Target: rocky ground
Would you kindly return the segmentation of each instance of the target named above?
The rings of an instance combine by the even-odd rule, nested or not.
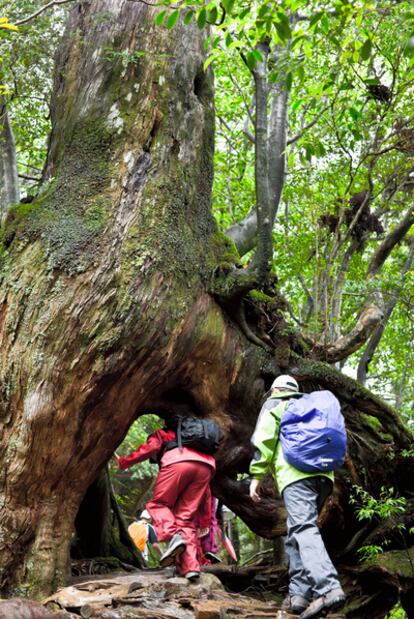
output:
[[[0,619],[90,619],[275,619],[293,619],[293,616],[281,611],[279,605],[273,602],[260,601],[244,595],[227,592],[214,574],[203,573],[198,583],[190,583],[181,577],[175,577],[172,568],[157,571],[139,571],[126,575],[114,575],[101,578],[81,578],[71,586],[61,589],[54,595],[41,603],[21,598],[0,601]],[[329,619],[343,619],[343,615],[334,614]]]

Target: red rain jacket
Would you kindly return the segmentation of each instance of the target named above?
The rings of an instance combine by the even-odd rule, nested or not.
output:
[[[127,456],[119,458],[118,464],[121,470],[126,469],[135,464],[150,458],[156,459],[156,458],[164,443],[176,439],[176,433],[172,430],[166,430],[160,429],[148,437],[147,441],[136,450]],[[195,451],[184,446],[182,450],[175,448],[164,452],[161,459],[160,464],[162,467],[176,462],[187,461],[197,461],[210,465],[215,471],[215,460],[213,456]]]

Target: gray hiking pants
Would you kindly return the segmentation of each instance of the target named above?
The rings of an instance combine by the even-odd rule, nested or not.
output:
[[[287,523],[288,532],[285,542],[285,549],[289,559],[289,595],[301,596],[310,600],[325,594],[330,590],[341,586],[338,579],[338,574],[329,557],[322,539],[317,523],[318,513],[327,497],[331,494],[332,484],[330,480],[322,476],[318,476],[304,479],[289,485],[283,490],[283,500],[288,514]]]

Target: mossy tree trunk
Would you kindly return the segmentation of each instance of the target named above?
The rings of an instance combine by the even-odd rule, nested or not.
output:
[[[154,27],[155,10],[141,3],[108,0],[98,3],[83,3],[74,10],[58,57],[53,104],[53,128],[47,165],[49,184],[37,202],[11,211],[5,233],[8,255],[2,267],[0,309],[1,367],[1,466],[0,561],[3,592],[25,582],[32,591],[52,590],[69,575],[69,548],[78,509],[87,491],[124,436],[133,419],[143,411],[190,402],[197,413],[221,416],[230,425],[229,390],[246,367],[253,376],[260,374],[260,359],[243,356],[244,340],[206,290],[214,268],[227,248],[216,232],[211,213],[211,195],[214,118],[211,75],[203,73],[203,36],[192,28],[178,27],[172,32]]]
[[[410,449],[412,438],[393,411],[362,388],[327,365],[315,361],[300,336],[284,323],[281,298],[252,292],[245,317],[254,341],[220,295],[221,305],[211,292],[220,278],[220,291],[226,289],[226,277],[238,259],[230,241],[217,232],[211,213],[211,196],[214,119],[212,75],[203,71],[203,39],[196,27],[179,25],[172,31],[154,27],[155,9],[147,4],[125,0],[102,0],[98,3],[83,2],[74,10],[57,61],[53,107],[53,128],[47,165],[48,184],[39,200],[23,210],[11,210],[4,235],[8,253],[2,265],[0,301],[1,382],[0,419],[4,429],[0,441],[0,585],[3,593],[25,589],[38,594],[48,592],[67,581],[70,571],[70,545],[77,519],[78,535],[87,535],[88,523],[83,520],[95,481],[136,417],[146,412],[186,411],[218,418],[226,432],[226,441],[219,455],[215,493],[256,531],[269,538],[283,534],[285,514],[270,482],[259,507],[249,501],[246,482],[237,481],[237,473],[246,471],[251,454],[249,439],[263,394],[278,371],[290,371],[301,381],[304,389],[331,388],[342,399],[350,433],[350,471],[339,474],[338,494],[324,517],[327,539],[334,554],[342,556],[344,573],[350,573],[363,531],[347,501],[350,483],[357,480],[374,494],[390,483],[408,497],[414,486],[409,470],[413,459],[401,457],[401,449]],[[355,617],[382,617],[396,598],[401,581],[396,578],[381,616],[376,595]],[[358,573],[352,576],[356,602],[366,589]],[[96,536],[97,550],[115,548],[104,534]],[[372,539],[385,523],[371,522],[369,533]],[[409,592],[414,579],[404,576],[404,591]],[[406,532],[393,546],[410,543]],[[264,346],[256,344],[266,334]],[[407,532],[412,520],[407,514]]]

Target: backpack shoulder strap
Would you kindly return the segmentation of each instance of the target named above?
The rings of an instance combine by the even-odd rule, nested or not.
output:
[[[280,421],[281,418],[286,408],[289,401],[290,400],[282,400],[273,408],[269,411],[272,416]]]
[[[183,448],[182,439],[181,429],[182,425],[182,417],[179,417],[177,428],[177,442],[179,450],[182,451]]]
[[[207,421],[204,419],[201,420],[202,422],[204,434],[204,437],[207,441],[208,437],[208,430]]]

